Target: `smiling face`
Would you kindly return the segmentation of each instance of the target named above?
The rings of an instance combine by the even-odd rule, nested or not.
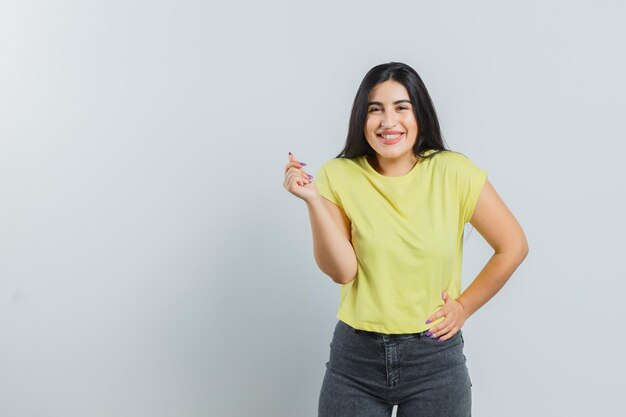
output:
[[[418,131],[418,124],[406,88],[400,83],[394,80],[388,80],[376,85],[370,92],[368,99],[368,112],[364,131],[367,142],[375,150],[378,159],[403,160],[404,158],[416,160],[412,149],[417,139]]]

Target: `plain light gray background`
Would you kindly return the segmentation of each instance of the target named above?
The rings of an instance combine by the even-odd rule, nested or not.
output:
[[[561,416],[616,415],[621,404],[625,369],[623,323],[625,207],[623,162],[626,155],[624,126],[626,60],[623,53],[625,3],[618,1],[400,1],[232,2],[170,1],[0,1],[0,416],[30,416],[314,416],[335,320],[340,288],[315,267],[306,205],[283,188],[283,171],[290,150],[315,174],[321,163],[335,156],[344,144],[352,101],[362,77],[374,65],[395,60],[409,64],[419,72],[433,97],[448,147],[465,153],[482,168],[526,231],[531,252],[501,292],[466,322],[463,329],[473,390],[474,416]],[[491,255],[490,246],[468,225],[463,280],[465,289]]]

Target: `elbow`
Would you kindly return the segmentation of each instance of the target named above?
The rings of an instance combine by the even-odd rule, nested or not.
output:
[[[525,236],[524,237],[521,247],[520,252],[523,261],[524,258],[525,259],[529,252],[529,245],[527,240]]]
[[[529,252],[529,248],[528,244],[525,240],[524,243],[518,246],[514,252],[517,256],[518,265],[519,264],[520,264],[524,261],[527,256]]]
[[[331,278],[334,283],[344,285],[348,284],[356,277],[356,272],[352,274],[339,271],[331,271],[325,268],[318,263],[319,269],[326,275]]]
[[[505,255],[517,259],[521,263],[525,259],[529,252],[529,246],[527,241],[525,239],[515,244],[510,244],[506,246],[502,247],[498,247],[494,248],[495,253]]]
[[[356,275],[355,273],[354,275],[353,275],[349,277],[338,277],[340,276],[331,277],[335,283],[342,285],[347,285],[349,284],[355,279]]]
[[[344,285],[348,284],[354,280],[357,274],[358,264],[356,256],[353,250],[351,252],[345,255],[335,255],[331,257],[325,257],[316,251],[315,254],[315,260],[318,267],[323,273],[332,279],[332,281],[338,284]]]
[[[331,279],[336,283],[341,285],[345,285],[349,284],[356,278],[357,272],[357,264],[355,259],[355,262],[347,273],[338,274],[331,276]]]

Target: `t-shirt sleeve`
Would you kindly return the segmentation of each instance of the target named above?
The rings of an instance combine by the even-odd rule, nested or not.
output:
[[[465,155],[461,155],[457,177],[459,188],[461,203],[461,210],[464,224],[470,221],[474,211],[479,195],[482,190],[488,176],[487,171],[479,167]]]
[[[328,162],[323,164],[314,177],[314,182],[316,186],[319,191],[321,196],[329,200],[340,207],[344,208],[343,207],[341,200],[336,190],[336,184],[333,183],[333,179],[331,174],[329,174]]]

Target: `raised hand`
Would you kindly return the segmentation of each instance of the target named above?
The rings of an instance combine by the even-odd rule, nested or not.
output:
[[[320,196],[316,186],[313,181],[313,176],[307,173],[303,167],[307,164],[299,162],[291,152],[289,152],[289,161],[285,166],[285,175],[284,186],[289,192],[306,201],[309,201]]]

